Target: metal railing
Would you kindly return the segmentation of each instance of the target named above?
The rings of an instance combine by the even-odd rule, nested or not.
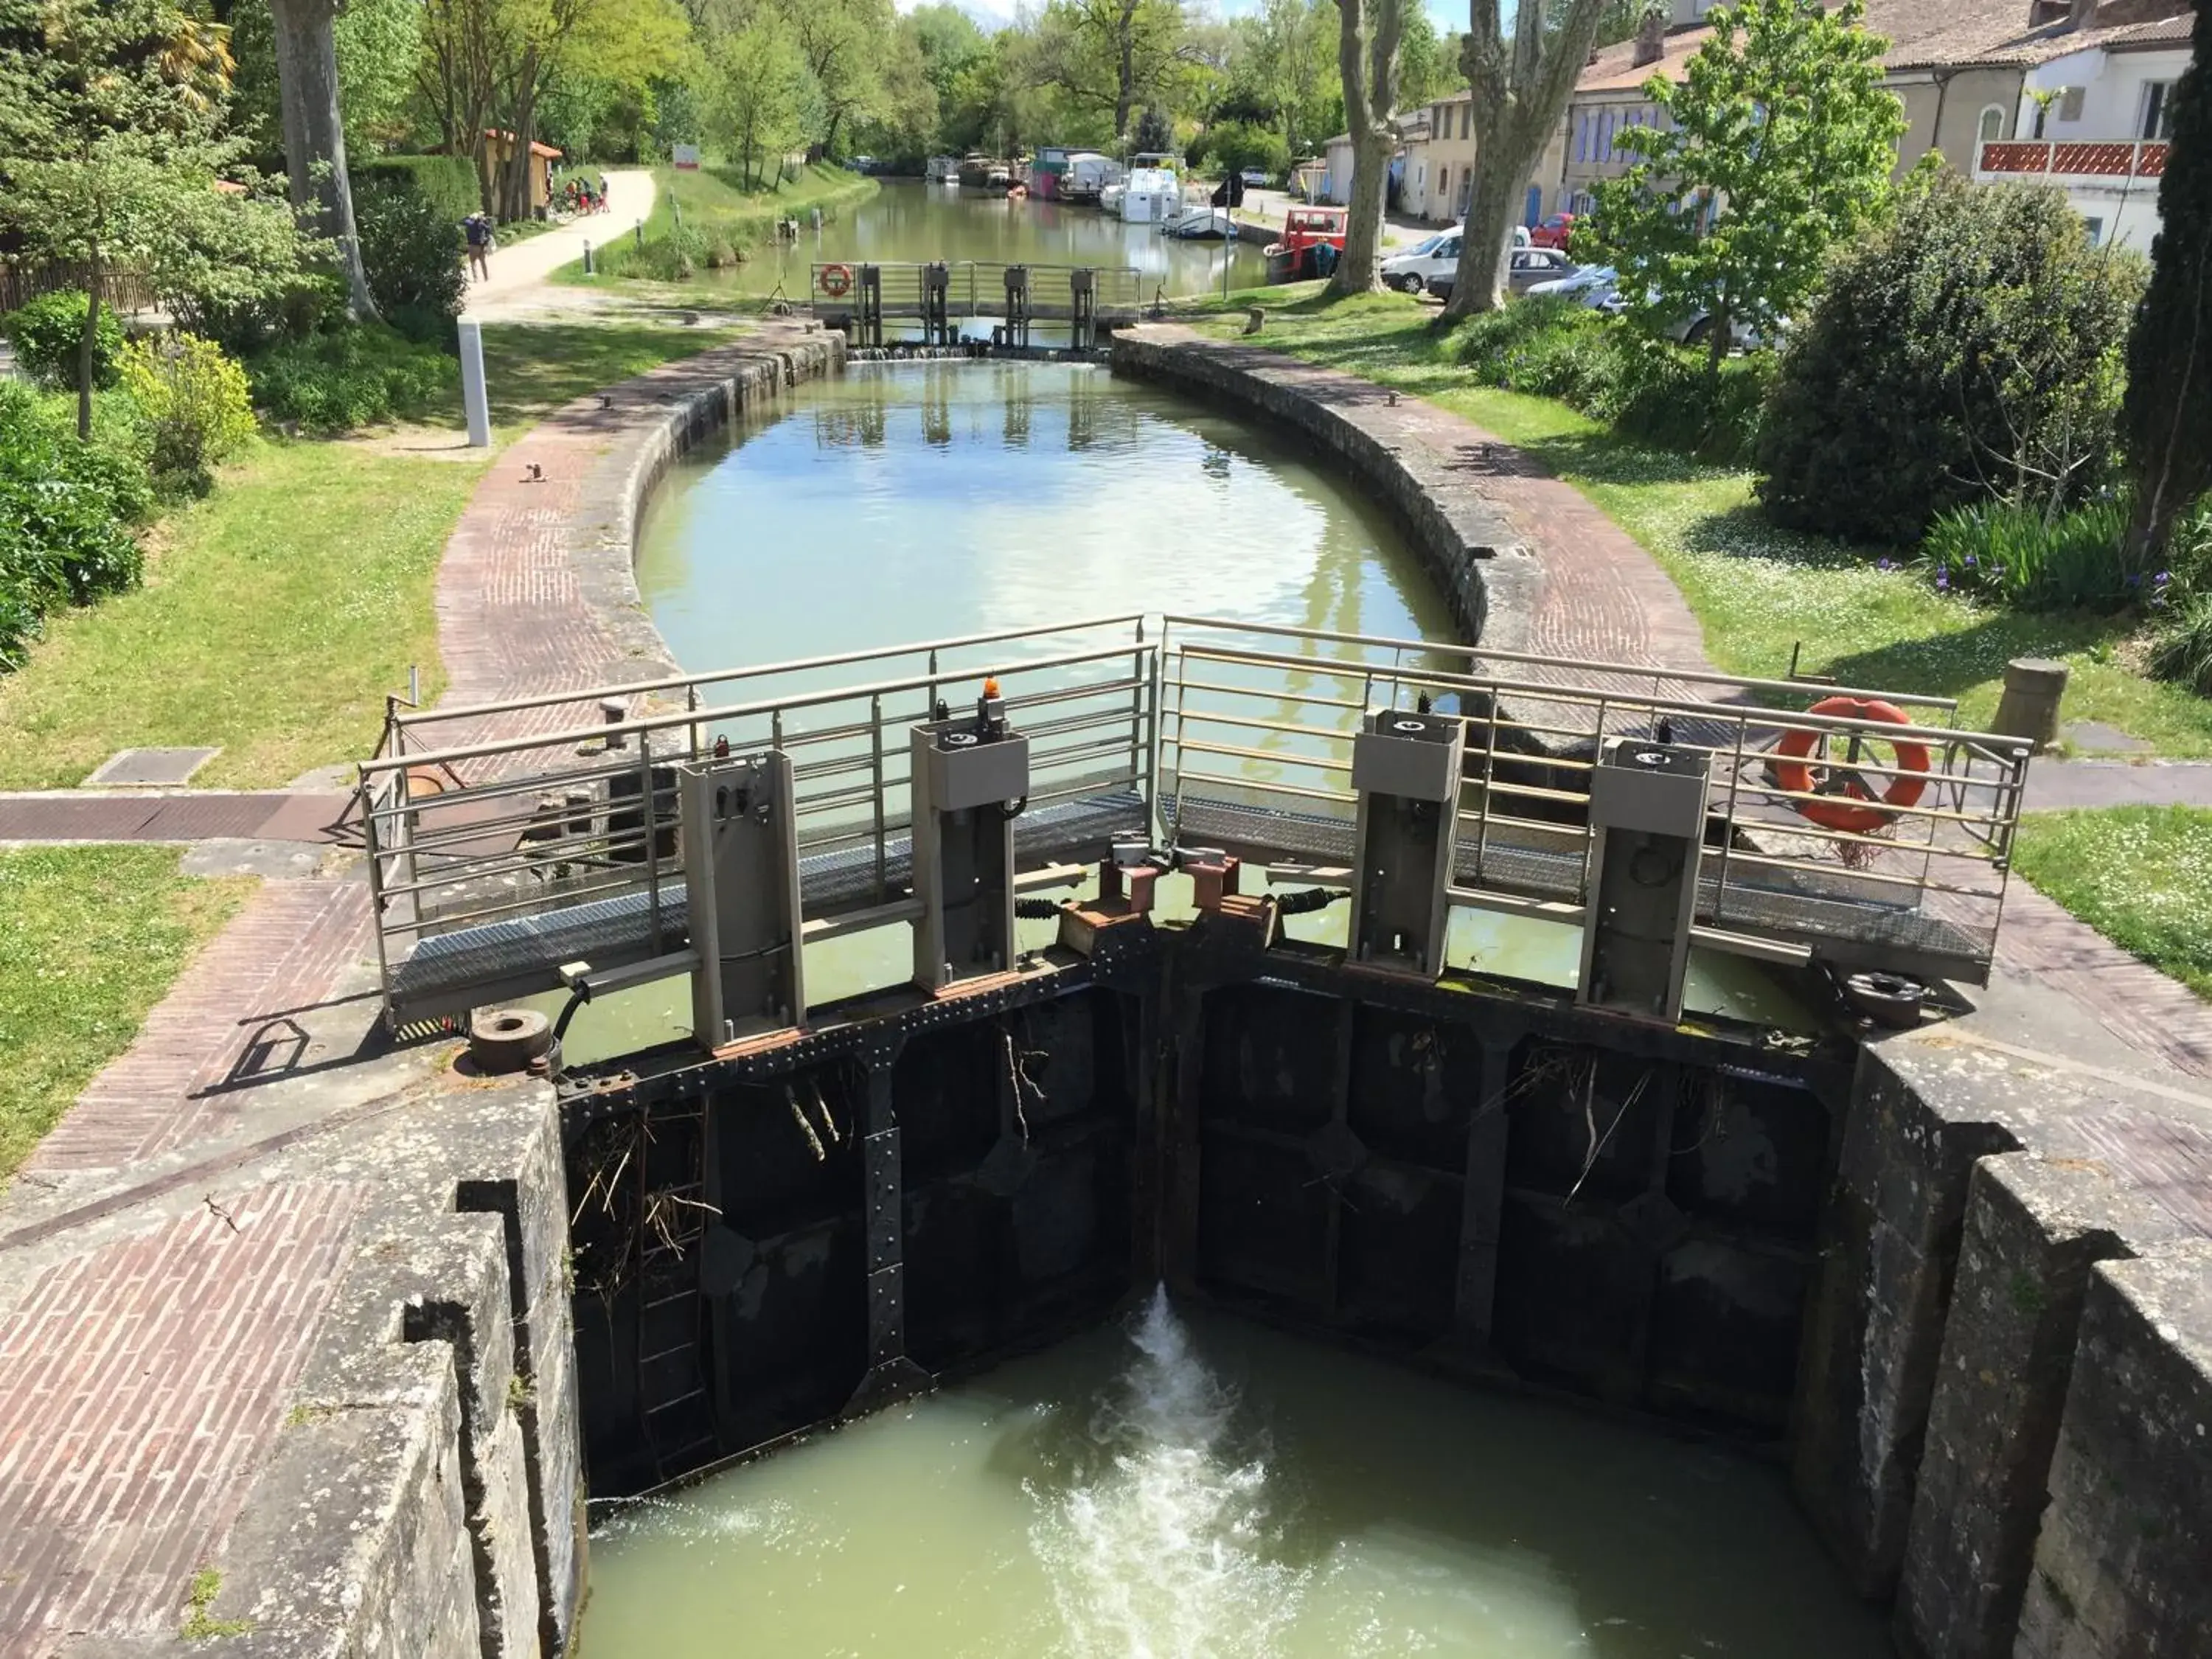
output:
[[[1938,977],[1979,979],[1994,949],[2029,753],[2017,740],[1955,730],[1953,700],[1623,665],[1582,664],[1469,647],[1171,617],[1163,634],[1162,814],[1171,838],[1261,858],[1349,863],[1358,805],[1350,781],[1352,732],[1367,709],[1429,703],[1468,721],[1452,902],[1578,924],[1590,899],[1589,781],[1606,740],[1626,738],[1702,749],[1711,756],[1710,833],[1698,917],[1708,928],[1802,945],[1824,958]],[[1829,781],[1848,776],[1866,793],[1898,797],[1871,832],[1826,827],[1802,809],[1858,804]],[[1806,713],[1807,696],[1877,699],[1921,715],[1914,725]],[[1790,788],[1785,744],[1802,747],[1813,788]]]
[[[561,962],[662,957],[685,927],[676,767],[710,757],[782,751],[793,767],[805,915],[856,925],[902,897],[910,877],[909,729],[945,705],[964,708],[994,676],[1032,753],[1032,788],[1016,837],[1025,866],[1101,856],[1109,830],[1273,862],[1347,866],[1353,860],[1357,801],[1350,783],[1352,734],[1367,710],[1426,703],[1467,722],[1451,902],[1573,923],[1590,901],[1589,779],[1608,738],[1671,741],[1711,756],[1710,819],[1698,920],[1707,929],[1845,963],[1945,978],[1981,978],[1993,951],[2028,755],[2024,744],[1956,729],[1952,700],[1200,617],[1130,614],[1037,629],[1010,629],[447,709],[391,709],[379,756],[361,766],[360,801],[386,999],[393,1010],[473,1006],[466,996],[544,988]],[[1897,795],[1871,830],[1816,823],[1804,810],[1855,799],[1837,791],[1845,777],[1863,793]],[[1808,700],[1875,696],[1907,712],[1914,725],[1807,713]],[[1784,748],[1805,750],[1801,781]]]
[[[1008,270],[1024,272],[1029,317],[1038,322],[1068,322],[1076,318],[1078,274],[1089,275],[1097,319],[1107,324],[1134,322],[1145,300],[1142,275],[1135,267],[1082,267],[983,261],[946,262],[945,313],[953,319],[1004,318],[1006,309]],[[823,262],[810,266],[809,300],[825,321],[856,315],[864,309],[864,295],[873,287],[873,314],[885,320],[921,320],[927,315],[924,274],[932,268],[926,263]]]

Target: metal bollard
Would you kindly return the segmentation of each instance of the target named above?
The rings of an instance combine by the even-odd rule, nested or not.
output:
[[[595,274],[592,248],[590,241],[586,239],[583,244],[583,272],[587,276]]]

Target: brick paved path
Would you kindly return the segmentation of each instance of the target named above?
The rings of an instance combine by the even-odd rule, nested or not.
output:
[[[14,793],[0,794],[0,842],[184,842],[217,838],[327,843],[350,838],[342,822],[351,797],[329,793],[176,791],[155,793],[100,791]]]
[[[355,870],[331,878],[270,880],[188,968],[123,1055],[94,1079],[0,1199],[0,1659],[41,1659],[72,1634],[147,1639],[178,1631],[193,1571],[214,1552],[260,1464],[343,1265],[362,1189],[341,1182],[257,1182],[254,1149],[300,1132],[298,1079],[350,1060],[372,1027],[374,1002],[357,994],[372,961],[366,888]],[[641,404],[726,372],[744,348],[707,353],[562,410],[501,454],[455,530],[435,592],[451,701],[476,702],[657,673],[602,620],[567,562],[559,529],[583,507],[586,477]],[[0,839],[317,838],[343,796],[191,793],[181,794],[0,797]],[[150,1200],[206,1190],[195,1168],[225,1173],[223,1206],[166,1221]],[[571,705],[533,713],[483,736],[546,729],[596,717]]]

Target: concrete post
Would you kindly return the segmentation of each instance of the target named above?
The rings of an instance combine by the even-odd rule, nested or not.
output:
[[[2002,694],[1990,729],[1998,734],[2026,739],[2039,750],[2052,747],[2057,740],[2060,708],[2070,671],[2065,663],[2050,659],[2021,659],[2007,665]]]
[[[459,341],[469,447],[489,447],[492,442],[480,323],[465,318],[459,323]]]

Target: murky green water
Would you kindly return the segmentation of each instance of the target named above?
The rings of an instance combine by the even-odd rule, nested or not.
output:
[[[1054,265],[1128,266],[1141,272],[1145,294],[1184,295],[1221,287],[1224,258],[1231,260],[1230,281],[1237,288],[1263,284],[1266,265],[1259,246],[1176,240],[1148,224],[1128,224],[1095,208],[1054,202],[1006,198],[941,185],[886,180],[877,196],[839,212],[816,232],[806,219],[796,246],[769,243],[744,265],[722,272],[702,272],[700,281],[731,283],[748,292],[769,293],[781,283],[788,295],[805,299],[810,264],[826,261],[900,263],[978,261]]]
[[[1875,1616],[1850,1599],[1792,1512],[1777,1474],[1737,1456],[1542,1405],[1481,1395],[1224,1319],[1181,1320],[1159,1299],[1136,1318],[606,1521],[593,1535],[585,1659],[647,1653],[665,1659],[1874,1659],[1887,1651]]]

